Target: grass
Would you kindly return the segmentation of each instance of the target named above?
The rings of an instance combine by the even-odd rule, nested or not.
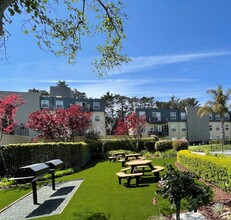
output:
[[[68,180],[74,180],[84,178],[83,182],[67,206],[61,214],[49,217],[38,218],[40,219],[47,220],[61,219],[76,220],[116,220],[120,219],[127,220],[146,220],[151,216],[159,216],[160,213],[167,214],[173,213],[175,211],[170,209],[170,203],[155,195],[155,191],[157,186],[157,180],[148,172],[143,179],[139,187],[132,187],[128,188],[118,184],[118,177],[114,174],[121,169],[121,163],[116,162],[102,161],[93,164],[81,171],[77,173],[59,178],[55,181]],[[0,209],[32,190],[31,189],[30,184],[29,186],[21,188],[0,191]],[[154,165],[174,164],[176,158],[156,158],[152,160]],[[158,203],[155,207],[151,202],[154,197],[158,197]],[[131,184],[135,184],[135,180],[132,180]],[[126,180],[122,180],[123,183]]]

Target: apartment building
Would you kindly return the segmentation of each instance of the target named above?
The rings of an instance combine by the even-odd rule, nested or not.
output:
[[[171,140],[178,139],[186,139],[192,143],[205,143],[212,139],[221,139],[221,124],[219,115],[206,115],[200,118],[197,114],[199,107],[187,107],[184,109],[156,109],[158,108],[143,109],[137,108],[136,111],[137,115],[141,116],[144,115],[148,121],[144,134],[145,138],[152,134],[156,135],[162,139],[167,139]],[[226,139],[231,138],[231,111],[225,116],[225,135]]]
[[[29,129],[26,129],[28,132],[20,133],[22,130],[20,125],[27,123],[28,117],[30,113],[43,109],[55,110],[58,109],[66,109],[71,105],[76,104],[82,106],[84,111],[91,112],[92,114],[90,124],[90,129],[96,131],[99,135],[104,136],[106,132],[105,131],[105,109],[103,101],[100,99],[78,99],[74,98],[72,91],[69,87],[65,87],[51,86],[49,96],[42,96],[38,93],[18,92],[10,91],[12,92],[0,91],[0,96],[6,96],[13,93],[21,95],[21,97],[25,99],[26,103],[19,107],[19,109],[15,119],[16,119],[18,123],[18,127],[16,127],[15,134],[31,136],[31,137],[35,135],[33,131]]]

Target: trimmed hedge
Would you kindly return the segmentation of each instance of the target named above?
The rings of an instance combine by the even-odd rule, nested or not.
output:
[[[189,170],[194,172],[199,176],[204,179],[208,182],[217,186],[223,190],[228,191],[226,192],[231,192],[231,157],[227,157],[205,156],[192,153],[188,150],[182,150],[177,153],[177,162],[184,166]]]
[[[155,150],[158,151],[165,151],[171,149],[173,149],[172,142],[172,140],[159,140],[161,141],[157,141],[155,145]]]
[[[178,140],[174,140],[172,141],[172,145],[173,149],[175,149],[177,151],[188,149],[189,144],[187,140],[180,139]]]
[[[64,168],[75,168],[80,167],[86,164],[90,159],[90,155],[89,146],[83,142],[76,143],[68,142],[60,142],[58,143],[40,143],[18,144],[14,144],[2,147],[3,153],[8,175],[13,175],[14,173],[19,167],[36,163],[45,162],[54,159],[61,159],[64,163]],[[4,162],[2,157],[0,153],[0,176],[4,176],[6,173],[4,166]]]

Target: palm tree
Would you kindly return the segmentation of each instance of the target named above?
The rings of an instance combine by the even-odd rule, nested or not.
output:
[[[224,147],[225,141],[225,134],[224,123],[225,115],[228,113],[229,105],[228,101],[229,102],[231,95],[231,89],[228,89],[225,93],[221,85],[218,85],[217,89],[215,90],[211,89],[206,91],[209,95],[210,93],[212,97],[212,100],[208,100],[203,107],[201,107],[198,111],[198,115],[202,117],[203,115],[210,114],[217,114],[220,116],[221,124],[221,134],[222,152]]]

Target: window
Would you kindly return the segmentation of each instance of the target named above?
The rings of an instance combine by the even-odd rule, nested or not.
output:
[[[212,125],[209,125],[209,130],[212,131]]]
[[[225,114],[225,120],[229,120],[229,114],[227,114],[229,113]]]
[[[216,139],[220,139],[220,136],[216,136]]]
[[[186,113],[185,112],[181,112],[181,120],[186,120]]]
[[[64,108],[63,103],[63,101],[57,100],[56,101],[56,109],[63,109]]]
[[[216,125],[216,130],[219,131],[220,129],[220,125]]]
[[[93,102],[93,109],[95,110],[99,110],[100,108],[100,102]]]
[[[154,127],[154,131],[158,132],[162,132],[162,126],[160,125],[155,125]]]
[[[225,130],[229,130],[229,125],[225,125]]]
[[[213,116],[210,112],[209,116],[209,120],[212,120],[213,118]]]
[[[87,103],[85,102],[75,102],[75,104],[81,106],[82,107],[86,107],[87,105]]]
[[[185,132],[186,130],[186,126],[182,126],[181,129],[181,130]]]
[[[145,116],[145,111],[139,111],[138,115],[139,113],[139,117],[144,116]]]
[[[220,115],[218,114],[215,115],[215,120],[220,120]]]
[[[161,113],[159,112],[152,112],[152,116],[155,121],[161,121]]]
[[[99,122],[100,120],[100,116],[99,115],[95,115],[94,120],[95,118],[95,122]]]
[[[49,100],[41,100],[41,108],[49,108]]]
[[[170,119],[175,120],[176,120],[176,112],[170,112]]]
[[[176,125],[172,125],[171,127],[171,131],[174,132],[176,132]]]

